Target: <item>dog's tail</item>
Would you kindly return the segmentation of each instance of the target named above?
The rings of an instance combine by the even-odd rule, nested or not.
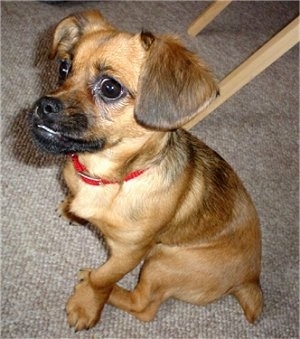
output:
[[[258,318],[262,311],[263,305],[263,296],[262,291],[258,282],[250,282],[239,286],[231,293],[236,297],[244,311],[245,316],[250,323],[254,323],[257,318]]]

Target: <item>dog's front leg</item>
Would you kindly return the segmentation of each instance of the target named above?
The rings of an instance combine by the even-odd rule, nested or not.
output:
[[[124,244],[124,243],[111,242],[109,243],[111,250],[111,257],[104,265],[95,270],[81,270],[79,274],[80,282],[76,285],[74,293],[68,301],[66,308],[69,324],[77,331],[84,329],[88,329],[94,326],[100,318],[102,309],[107,301],[114,285],[117,282],[126,274],[136,267],[148,251],[151,245],[141,246],[141,244],[135,245]]]
[[[85,329],[87,330],[92,327],[96,325],[101,316],[101,312],[109,296],[111,289],[111,287],[104,289],[97,289],[91,284],[90,275],[92,271],[87,269],[84,269],[79,271],[79,283],[75,287],[74,292],[67,302],[66,309],[67,314],[68,322],[70,326],[75,328],[75,332]]]

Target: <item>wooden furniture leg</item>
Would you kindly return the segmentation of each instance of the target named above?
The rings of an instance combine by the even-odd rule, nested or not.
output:
[[[211,22],[215,17],[229,5],[231,1],[216,1],[210,5],[201,15],[197,17],[193,23],[189,26],[188,31],[187,31],[190,36],[195,36]]]
[[[185,124],[184,128],[188,129],[192,127],[223,103],[265,69],[300,41],[299,28],[300,21],[298,16],[282,30],[259,49],[251,56],[222,80],[219,84],[220,91],[220,95],[204,110],[195,115],[189,122]]]

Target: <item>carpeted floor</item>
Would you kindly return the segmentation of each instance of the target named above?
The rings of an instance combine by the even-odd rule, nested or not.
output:
[[[92,229],[70,225],[56,216],[55,209],[64,192],[59,170],[63,159],[43,155],[37,152],[31,142],[26,121],[26,111],[39,96],[54,86],[56,79],[56,65],[47,60],[47,49],[50,45],[53,26],[66,15],[85,8],[98,7],[109,20],[120,28],[134,32],[144,28],[156,33],[168,32],[178,34],[185,42],[187,46],[201,55],[220,80],[255,50],[298,15],[298,2],[234,2],[196,38],[189,38],[185,32],[189,24],[209,3],[184,1],[146,2],[123,2],[108,1],[49,4],[45,2],[1,2],[1,117],[2,243],[1,274],[2,338],[237,338],[298,338],[299,325],[298,236],[299,225],[298,212],[299,198],[298,181],[299,47],[295,47],[194,128],[193,132],[221,154],[236,169],[252,196],[260,216],[263,236],[263,264],[262,283],[265,299],[265,309],[260,319],[254,326],[247,323],[235,299],[228,297],[204,307],[196,306],[170,299],[164,304],[153,322],[143,323],[129,315],[110,306],[105,307],[101,322],[90,331],[75,334],[67,325],[64,306],[77,278],[77,271],[82,267],[95,267],[105,260],[106,254],[102,241]],[[123,286],[133,287],[138,274],[138,268],[122,281]]]

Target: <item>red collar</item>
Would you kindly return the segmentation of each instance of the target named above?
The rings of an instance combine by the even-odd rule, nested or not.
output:
[[[70,156],[75,170],[77,173],[86,184],[97,186],[101,185],[116,184],[121,182],[113,180],[112,181],[102,178],[95,178],[90,176],[87,172],[87,168],[79,161],[78,156],[77,154],[71,154]],[[125,178],[121,181],[128,181],[133,179],[137,177],[145,172],[145,170],[139,170],[132,172],[125,176]]]

